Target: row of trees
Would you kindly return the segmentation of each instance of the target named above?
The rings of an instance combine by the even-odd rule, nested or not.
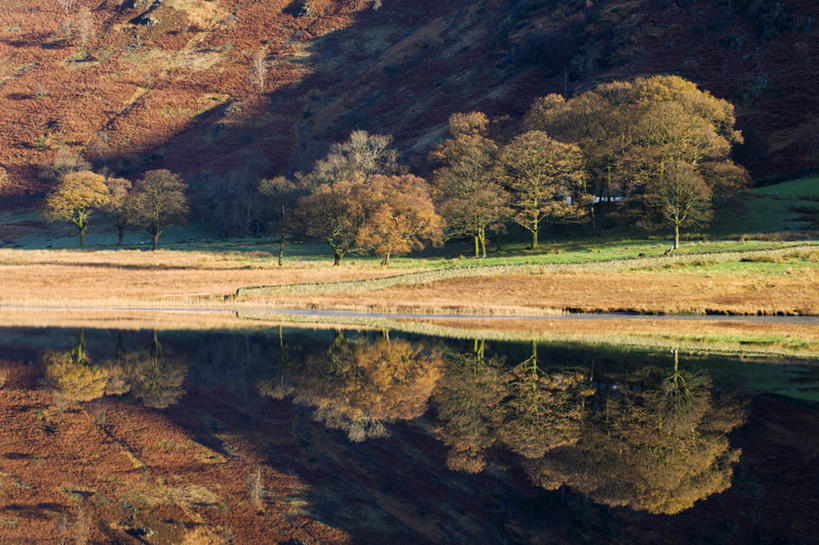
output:
[[[713,206],[726,204],[744,189],[749,179],[747,172],[730,159],[732,146],[742,142],[742,136],[736,129],[733,105],[697,88],[693,83],[675,76],[659,76],[603,84],[569,99],[553,94],[536,100],[522,122],[522,133],[501,145],[491,137],[487,118],[480,113],[456,114],[450,120],[450,138],[430,155],[440,165],[432,179],[451,232],[474,237],[485,256],[485,232],[502,228],[510,219],[532,234],[532,248],[538,245],[538,234],[541,223],[589,223],[596,229],[599,213],[607,212],[613,219],[651,229],[669,227],[675,231],[674,248],[679,247],[679,232],[682,227],[703,225],[711,219]]]
[[[359,249],[373,250],[388,261],[390,256],[423,247],[426,242],[439,243],[442,238],[471,237],[474,241],[475,255],[485,257],[487,232],[503,230],[513,222],[531,234],[531,248],[538,248],[540,229],[546,224],[589,224],[595,230],[602,214],[608,220],[651,229],[670,228],[674,231],[674,248],[679,247],[680,229],[704,225],[713,217],[713,207],[727,204],[747,186],[748,174],[730,159],[732,146],[743,141],[735,127],[734,107],[676,76],[657,76],[601,85],[567,100],[557,94],[536,99],[515,136],[496,135],[488,117],[479,112],[453,114],[449,121],[449,137],[430,153],[431,183],[407,174],[397,161],[397,152],[390,147],[390,138],[356,131],[347,142],[333,146],[327,157],[317,162],[311,172],[289,181],[280,178],[274,186],[295,188],[303,194],[295,200],[293,218],[301,220],[307,234],[327,240],[338,264],[345,253]],[[283,203],[282,190],[267,192]]]
[[[429,154],[430,181],[408,173],[389,137],[355,130],[347,141],[335,145],[309,172],[259,181],[248,174],[211,179],[191,193],[204,215],[230,233],[229,222],[241,223],[248,232],[256,216],[276,225],[280,235],[279,258],[281,262],[287,235],[298,233],[326,241],[338,265],[349,252],[374,252],[387,264],[392,257],[452,238],[473,238],[476,256],[486,257],[487,232],[500,232],[513,223],[531,234],[531,248],[538,248],[540,232],[545,224],[585,224],[595,231],[603,218],[610,223],[674,229],[674,247],[679,247],[680,229],[703,225],[711,219],[714,206],[722,206],[734,199],[747,185],[748,174],[730,159],[732,146],[742,141],[731,104],[697,88],[695,84],[675,76],[657,76],[604,84],[568,99],[553,94],[536,100],[516,131],[500,130],[482,112],[456,113],[449,119],[449,137]],[[145,226],[155,242],[164,226],[179,220],[187,211],[182,182],[168,171],[151,171],[129,191],[129,182],[88,172],[62,174],[60,185],[48,202],[49,218],[75,222],[83,239],[89,211],[106,210],[115,215],[120,233],[126,222]],[[152,193],[147,186],[164,186]]]
[[[44,214],[49,221],[62,221],[72,223],[78,231],[80,247],[84,246],[89,219],[95,212],[107,212],[113,217],[118,231],[118,245],[122,244],[126,225],[142,226],[151,237],[153,249],[157,249],[159,237],[167,227],[184,221],[189,209],[185,195],[186,186],[179,176],[167,170],[151,170],[134,183],[124,178],[110,177],[87,170],[65,172],[54,191],[46,197]]]

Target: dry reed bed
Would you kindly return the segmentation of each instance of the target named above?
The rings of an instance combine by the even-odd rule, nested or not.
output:
[[[265,331],[282,326],[309,329],[363,329],[390,330],[448,338],[524,342],[533,341],[624,348],[659,350],[677,349],[689,353],[706,353],[755,357],[796,359],[810,361],[819,360],[819,325],[769,322],[747,322],[728,318],[712,321],[650,318],[572,319],[432,318],[423,320],[353,317],[322,317],[254,312],[210,311],[185,312],[169,310],[160,312],[93,310],[76,311],[56,310],[19,313],[0,308],[0,327],[42,327],[174,331]]]
[[[285,323],[314,327],[318,324],[387,330],[449,338],[522,342],[535,341],[551,343],[567,343],[610,347],[665,350],[676,349],[689,353],[705,353],[754,357],[777,357],[816,360],[819,356],[819,325],[803,324],[754,323],[733,320],[719,321],[705,321],[646,318],[618,319],[496,319],[434,318],[423,320],[353,317],[319,317],[241,312],[237,314],[243,320],[274,324]]]

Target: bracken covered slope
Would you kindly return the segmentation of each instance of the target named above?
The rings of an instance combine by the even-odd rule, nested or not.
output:
[[[760,179],[788,175],[819,167],[819,99],[814,88],[819,78],[819,7],[814,0],[675,0],[498,0],[437,2],[426,0],[78,0],[65,10],[63,0],[3,0],[0,10],[0,165],[8,172],[5,195],[41,195],[49,185],[37,176],[39,165],[50,162],[61,145],[82,153],[94,163],[133,177],[148,168],[166,167],[183,173],[192,182],[198,175],[243,170],[264,176],[304,168],[332,142],[359,128],[393,134],[406,160],[423,174],[426,152],[444,136],[446,119],[452,112],[479,109],[493,116],[499,136],[512,129],[533,98],[552,92],[572,93],[609,79],[656,73],[677,73],[735,104],[746,142],[736,155]],[[249,77],[253,53],[263,49],[270,67],[263,93]],[[83,9],[90,10],[94,28],[84,50],[78,43]]]

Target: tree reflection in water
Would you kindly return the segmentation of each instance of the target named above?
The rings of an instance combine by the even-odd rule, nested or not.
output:
[[[476,340],[470,351],[456,350],[439,341],[390,339],[388,334],[335,334],[334,338],[302,338],[303,344],[292,343],[281,334],[262,338],[212,336],[212,342],[176,343],[176,348],[194,356],[196,370],[191,382],[198,388],[257,392],[279,400],[291,395],[294,402],[313,409],[313,418],[329,428],[342,430],[354,442],[387,436],[389,425],[425,416],[433,435],[445,445],[449,469],[476,473],[496,462],[517,464],[538,485],[551,490],[566,486],[602,504],[671,515],[692,506],[696,502],[729,487],[740,452],[731,446],[726,435],[745,421],[745,408],[736,399],[717,392],[707,374],[691,370],[674,354],[673,360],[659,356],[645,364],[626,358],[597,367],[593,359],[569,366],[539,356],[538,345],[532,344],[529,357],[508,361],[502,356],[487,356],[486,343]],[[125,351],[121,337],[113,360],[93,364],[81,333],[75,349],[47,352],[42,358],[44,382],[59,395],[76,403],[107,395],[128,393],[147,407],[162,409],[177,403],[183,396],[188,367],[179,357],[168,358],[155,332],[148,348],[134,352]]]
[[[47,387],[53,391],[56,397],[69,402],[80,402],[89,401],[105,395],[110,383],[115,383],[116,379],[111,379],[119,373],[104,365],[93,365],[92,361],[87,352],[84,331],[81,331],[75,347],[69,350],[49,350],[44,353],[41,360],[43,368],[44,382]]]
[[[177,403],[185,393],[183,385],[187,372],[187,368],[181,361],[173,361],[165,356],[156,331],[154,330],[151,347],[147,350],[127,353],[122,362],[132,395],[148,407],[160,409],[166,408]]]
[[[439,418],[436,433],[449,448],[448,464],[455,469],[479,472],[485,465],[488,448],[495,446],[520,455],[526,471],[536,483],[550,490],[566,485],[602,504],[669,514],[691,507],[696,501],[729,488],[739,451],[731,448],[726,434],[744,422],[744,412],[739,402],[713,392],[711,380],[703,374],[680,369],[676,351],[672,371],[655,364],[593,378],[591,369],[551,365],[543,369],[537,362],[537,350],[534,346],[531,358],[510,368],[477,352],[452,358],[434,396]]]
[[[315,408],[314,418],[328,427],[345,431],[350,439],[355,442],[388,435],[386,424],[400,420],[411,420],[425,414],[432,391],[440,376],[441,351],[437,349],[404,340],[391,340],[386,335],[371,342],[366,339],[349,340],[339,331],[329,348],[288,359],[284,363],[286,370],[278,379],[270,381],[263,386],[261,392],[278,398],[292,392],[297,403]]]
[[[739,459],[740,451],[731,447],[726,435],[745,421],[745,413],[739,401],[715,393],[707,376],[680,369],[676,353],[673,372],[658,366],[647,366],[631,372],[596,380],[598,392],[586,415],[581,440],[574,444],[549,451],[543,457],[527,461],[525,465],[533,479],[545,488],[556,488],[565,484],[601,503],[612,506],[625,506],[654,513],[672,514],[691,507],[696,501],[729,488],[733,472],[733,464]]]
[[[57,397],[72,402],[86,402],[108,395],[121,395],[129,393],[147,407],[156,408],[166,408],[176,403],[184,394],[183,384],[186,374],[186,368],[181,362],[169,360],[164,354],[156,332],[153,333],[151,345],[149,349],[127,353],[119,334],[115,358],[95,364],[86,347],[84,332],[81,331],[76,345],[73,349],[60,351],[48,350],[42,356],[44,383]]]

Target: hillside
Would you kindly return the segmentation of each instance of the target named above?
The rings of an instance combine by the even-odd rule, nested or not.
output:
[[[819,6],[811,0],[704,2],[628,0],[597,1],[501,0],[434,2],[427,0],[308,0],[261,0],[76,0],[64,10],[65,0],[5,0],[0,11],[0,164],[8,173],[5,194],[39,196],[49,185],[37,176],[39,165],[50,163],[60,146],[70,147],[95,163],[131,177],[148,168],[166,167],[184,174],[191,182],[238,169],[265,176],[305,167],[332,143],[358,128],[393,134],[407,161],[422,174],[427,151],[444,136],[446,118],[455,111],[478,109],[497,119],[496,129],[500,135],[525,111],[533,98],[547,93],[580,91],[601,80],[662,72],[677,73],[737,105],[738,123],[747,140],[736,156],[759,180],[819,168],[819,101],[812,84],[819,75]],[[262,93],[250,78],[251,58],[262,48],[271,67]],[[90,10],[91,23],[85,48],[81,47],[82,8]]]

